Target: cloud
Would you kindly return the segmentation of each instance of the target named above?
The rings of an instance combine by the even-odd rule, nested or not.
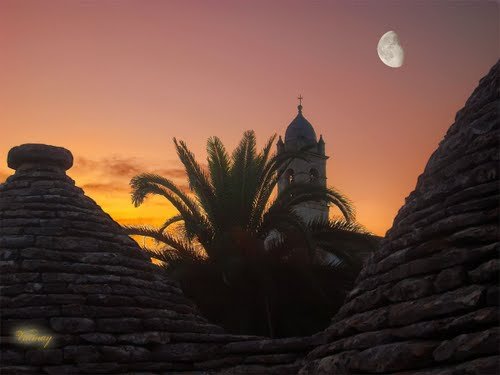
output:
[[[124,159],[114,158],[112,159],[104,159],[101,164],[103,172],[107,173],[111,175],[123,176],[127,176],[127,177],[139,174],[145,171],[145,167],[138,162],[133,159]]]
[[[86,183],[88,184],[83,184],[81,187],[86,191],[96,192],[103,193],[129,193],[130,189],[128,185],[120,184],[118,185],[114,183]]]
[[[187,178],[185,170],[182,168],[172,168],[168,169],[163,169],[153,170],[152,173],[158,174],[164,177],[171,178]]]
[[[104,183],[88,183],[81,185],[81,188],[88,192],[95,193],[109,194],[110,193],[131,194],[131,189],[128,184]],[[187,184],[177,184],[180,190],[185,193],[192,193]]]
[[[150,167],[146,162],[133,158],[128,158],[115,156],[111,158],[105,158],[98,160],[94,160],[83,157],[76,158],[72,171],[79,174],[84,173],[100,174],[105,178],[112,178],[116,177],[121,178],[125,177],[129,178],[142,173],[154,173],[170,179],[185,178],[186,176],[184,169],[176,165],[169,168]]]
[[[172,168],[158,167],[155,165],[149,165],[146,161],[133,158],[115,156],[110,158],[94,159],[83,157],[76,157],[74,166],[70,171],[82,188],[90,193],[99,195],[103,194],[107,195],[112,194],[131,194],[129,183],[132,177],[144,173],[154,173],[174,181],[183,192],[189,193],[190,190],[187,184],[187,179],[185,171],[179,164],[179,162],[172,162]]]

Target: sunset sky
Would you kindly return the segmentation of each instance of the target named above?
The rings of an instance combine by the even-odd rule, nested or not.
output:
[[[245,1],[88,1],[0,1],[0,182],[13,172],[5,164],[8,149],[23,143],[44,143],[67,147],[75,157],[75,165],[67,174],[120,223],[160,223],[174,211],[162,199],[153,199],[135,209],[130,200],[129,178],[141,172],[155,171],[186,186],[184,173],[174,151],[172,137],[185,140],[202,163],[206,159],[205,146],[208,136],[218,135],[231,151],[246,130],[255,129],[260,146],[274,133],[283,135],[297,111],[297,95],[303,94],[304,115],[326,142],[328,183],[346,194],[355,203],[358,221],[376,234],[383,235],[442,137],[479,80],[499,58],[499,7],[496,1],[303,1],[281,0]],[[379,60],[376,49],[379,38],[389,29],[397,32],[406,54],[403,67],[395,69],[386,66]]]

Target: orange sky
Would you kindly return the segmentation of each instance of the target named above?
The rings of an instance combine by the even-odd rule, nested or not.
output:
[[[208,136],[219,135],[231,150],[246,129],[255,129],[260,145],[274,133],[282,134],[296,113],[297,95],[304,95],[304,114],[326,141],[329,184],[345,192],[355,203],[359,221],[376,234],[384,235],[431,154],[478,81],[499,57],[498,3],[492,1],[472,2],[420,1],[277,1],[14,1],[0,1],[0,154],[4,161],[10,147],[31,141],[63,146],[73,151],[76,166],[68,172],[112,217],[121,222],[160,222],[173,211],[158,198],[137,209],[130,202],[128,182],[133,175],[145,171],[157,171],[185,185],[181,165],[177,162],[171,137],[185,140],[201,161],[206,157],[204,146]],[[379,37],[388,30],[397,31],[406,54],[405,65],[397,70],[383,65],[375,52]],[[0,181],[13,172],[3,162],[0,168]]]

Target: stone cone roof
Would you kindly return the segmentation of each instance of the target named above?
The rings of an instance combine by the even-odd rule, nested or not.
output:
[[[29,144],[13,148],[8,155],[9,166],[17,170],[0,188],[1,310],[1,358],[2,374],[14,373],[55,374],[137,371],[156,370],[160,371],[189,369],[193,360],[186,362],[192,353],[182,344],[210,334],[216,339],[223,330],[199,316],[193,303],[184,297],[177,284],[165,278],[120,227],[66,175],[65,170],[72,166],[72,154],[65,149],[46,145]],[[17,330],[31,328],[54,336],[48,348],[18,344],[15,340]]]
[[[498,374],[500,357],[499,300],[499,150],[499,78],[500,66],[498,62],[481,81],[456,118],[439,147],[432,155],[414,190],[400,210],[380,249],[368,260],[345,304],[334,318],[332,324],[325,332],[326,343],[309,353],[300,374],[355,374],[366,373],[435,375],[440,374]]]

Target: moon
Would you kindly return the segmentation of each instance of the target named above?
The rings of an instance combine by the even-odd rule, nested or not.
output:
[[[403,65],[404,57],[404,51],[399,41],[398,35],[393,31],[388,31],[381,37],[378,43],[377,49],[378,55],[382,62],[388,66],[394,68],[398,68]]]

